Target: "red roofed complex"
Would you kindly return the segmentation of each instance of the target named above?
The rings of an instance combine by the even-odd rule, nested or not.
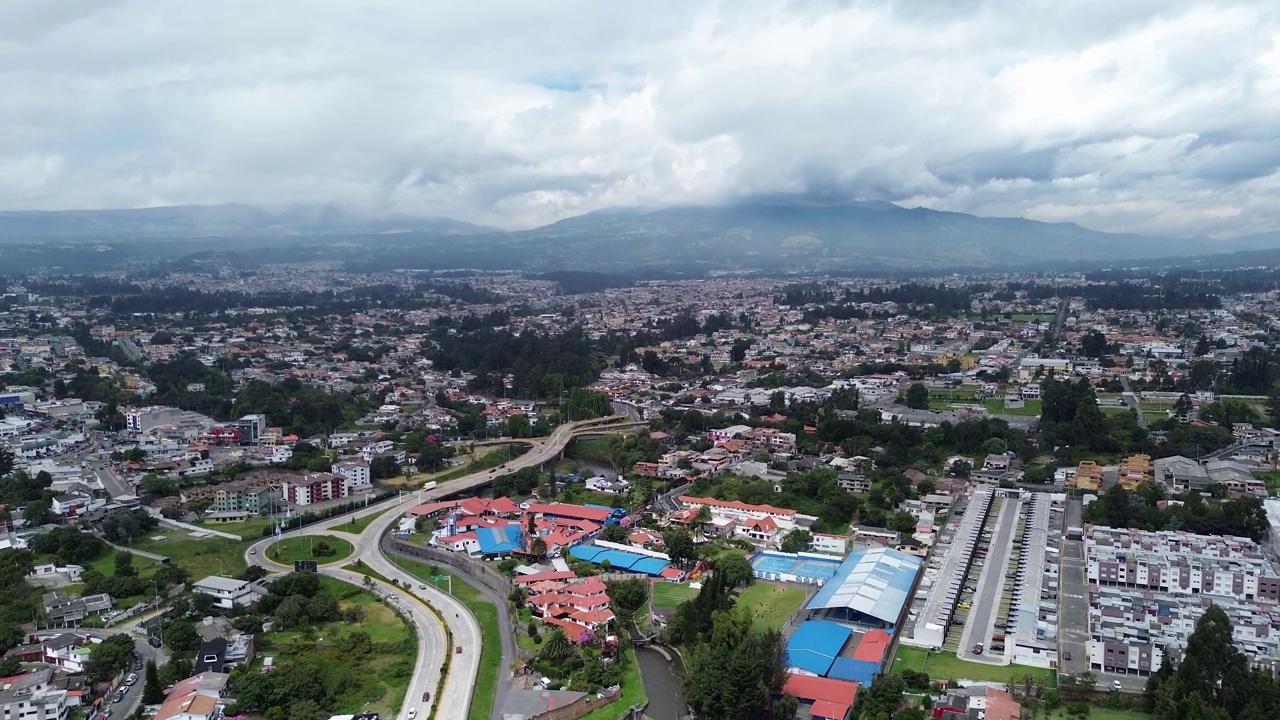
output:
[[[739,519],[771,517],[776,521],[793,526],[797,512],[793,509],[779,508],[768,505],[754,505],[737,501],[727,501],[709,497],[681,496],[680,501],[686,507],[695,509],[699,506],[704,505],[708,506],[713,513]]]
[[[801,704],[809,706],[809,713],[812,718],[823,720],[848,720],[859,688],[858,683],[788,672],[782,691],[799,699]]]
[[[564,518],[586,520],[602,525],[611,517],[611,512],[607,510],[560,503],[543,504],[539,503],[532,503],[527,510],[538,516],[552,518]]]

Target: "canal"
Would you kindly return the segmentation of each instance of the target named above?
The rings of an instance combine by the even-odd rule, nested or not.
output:
[[[686,715],[687,711],[682,691],[683,668],[678,655],[666,648],[649,646],[637,649],[635,654],[649,706],[644,715],[655,720],[677,720]]]

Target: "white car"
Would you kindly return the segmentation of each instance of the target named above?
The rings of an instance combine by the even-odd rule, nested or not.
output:
[[[1113,680],[1112,686],[1114,690],[1118,691],[1122,689],[1122,688],[1121,684],[1119,680]]]
[[[415,720],[417,713],[416,708],[414,709],[410,709],[407,716],[408,720]]]

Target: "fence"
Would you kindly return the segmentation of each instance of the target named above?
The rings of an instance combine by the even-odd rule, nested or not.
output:
[[[463,555],[427,546],[409,543],[393,538],[389,540],[394,552],[425,560],[433,564],[448,566],[471,579],[479,582],[505,600],[511,591],[512,581],[501,573],[474,561]]]

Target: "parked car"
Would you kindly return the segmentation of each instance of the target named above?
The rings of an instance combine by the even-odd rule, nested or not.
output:
[[[128,686],[132,686],[137,683],[138,677],[136,673],[130,673],[125,680],[125,684]]]
[[[162,642],[160,638],[155,636],[149,638],[148,642],[151,646],[155,648],[159,648],[162,646]]]

